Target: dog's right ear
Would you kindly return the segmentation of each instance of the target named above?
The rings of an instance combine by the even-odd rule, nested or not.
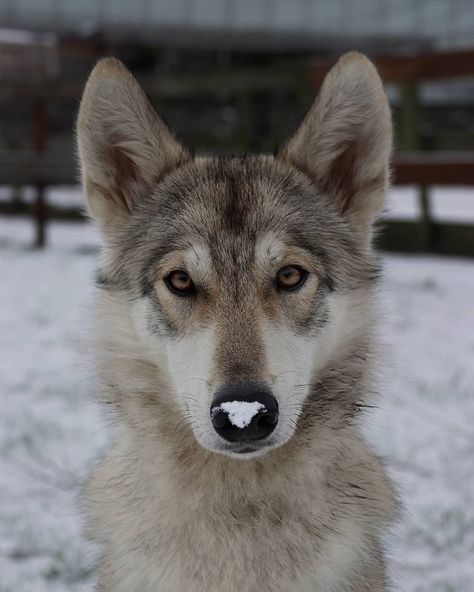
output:
[[[80,107],[77,125],[77,138],[82,171],[83,184],[89,212],[96,221],[104,234],[113,229],[132,212],[138,200],[149,191],[156,180],[191,157],[172,136],[152,107],[135,79],[120,61],[108,57],[100,61],[93,70],[86,85]]]
[[[348,222],[366,241],[370,243],[373,222],[383,207],[387,187],[392,138],[391,113],[381,80],[373,64],[364,56],[356,52],[351,52],[342,57],[326,76],[317,98],[297,132],[278,156],[304,172],[329,196]]]

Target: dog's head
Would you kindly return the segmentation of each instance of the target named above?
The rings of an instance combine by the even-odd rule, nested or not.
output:
[[[179,145],[153,110],[134,78],[119,62],[110,58],[99,63],[87,83],[78,118],[78,143],[89,212],[98,223],[104,239],[101,280],[112,309],[120,301],[120,312],[110,316],[108,323],[121,325],[128,317],[144,359],[156,367],[156,387],[147,380],[145,414],[160,413],[150,402],[163,396],[163,379],[181,422],[191,427],[196,440],[209,450],[247,459],[291,439],[318,384],[323,385],[319,395],[326,406],[312,422],[330,422],[347,415],[347,397],[324,396],[323,376],[363,345],[370,317],[370,293],[375,267],[371,247],[372,223],[383,206],[391,144],[391,122],[388,104],[375,68],[365,57],[354,53],[343,57],[327,76],[316,101],[296,134],[278,155],[235,158],[195,158]]]

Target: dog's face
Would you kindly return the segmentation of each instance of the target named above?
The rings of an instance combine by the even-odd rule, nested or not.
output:
[[[383,204],[391,137],[388,106],[375,70],[365,58],[354,54],[343,59],[329,75],[316,102],[299,131],[279,155],[225,159],[191,158],[175,141],[147,103],[136,82],[118,62],[109,60],[98,65],[85,90],[77,130],[89,211],[97,219],[106,240],[101,282],[112,295],[125,300],[138,342],[167,380],[183,422],[188,422],[198,442],[207,449],[241,458],[250,458],[291,439],[313,387],[334,359],[350,349],[366,328],[374,266],[370,245],[372,221]]]

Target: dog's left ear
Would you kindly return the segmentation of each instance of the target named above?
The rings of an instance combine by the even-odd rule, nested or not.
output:
[[[119,60],[107,58],[100,61],[91,73],[82,98],[77,125],[77,138],[82,170],[83,184],[86,195],[88,210],[106,236],[128,218],[138,203],[150,190],[158,178],[187,160],[189,156],[172,135],[153,109],[136,80]]]
[[[372,223],[383,206],[388,180],[389,159],[392,145],[392,132],[390,108],[379,76],[373,64],[362,54],[352,52],[343,56],[327,75],[317,98],[297,132],[278,156],[304,172],[314,181],[317,186],[331,197],[349,222],[370,240]]]

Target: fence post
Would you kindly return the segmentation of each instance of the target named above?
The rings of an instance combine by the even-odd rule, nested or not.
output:
[[[45,186],[41,183],[36,183],[35,186],[36,193],[34,210],[34,214],[36,229],[35,247],[42,248],[46,245],[46,236],[47,206],[45,196]],[[40,157],[44,152],[46,141],[46,105],[44,100],[39,100],[33,104],[33,150],[36,156]]]
[[[421,151],[421,145],[419,127],[419,104],[418,87],[415,82],[407,82],[400,85],[400,116],[399,139],[399,148],[403,151]],[[421,213],[420,226],[420,243],[423,251],[429,251],[433,246],[433,228],[431,216],[429,194],[429,188],[425,186],[420,186],[418,195]]]

